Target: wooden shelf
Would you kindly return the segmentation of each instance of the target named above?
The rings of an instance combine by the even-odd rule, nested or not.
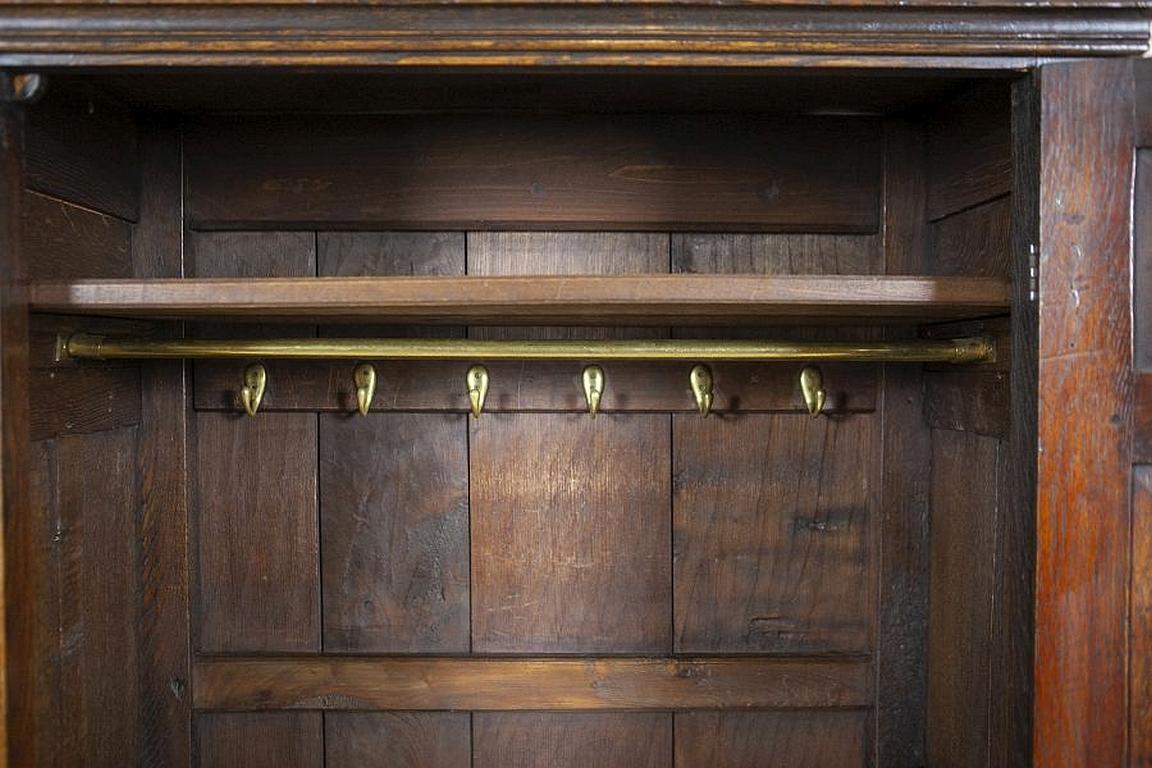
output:
[[[871,323],[947,320],[1003,314],[1010,308],[1008,283],[1000,279],[953,277],[694,275],[541,276],[529,277],[410,277],[94,280],[31,286],[31,310],[39,312],[135,318],[289,320],[354,320],[387,323],[473,323],[607,325],[725,325],[770,322],[842,322],[853,320]]]

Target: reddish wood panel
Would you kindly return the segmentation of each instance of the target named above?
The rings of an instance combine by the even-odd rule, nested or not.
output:
[[[472,519],[473,651],[480,653],[529,653],[659,652],[670,650],[671,637],[668,418],[654,415],[488,415],[472,422],[470,456]]]
[[[587,406],[579,383],[581,364],[577,362],[487,362],[491,381],[484,412],[586,412]],[[371,411],[436,411],[469,412],[469,402],[464,380],[468,364],[448,361],[406,362],[374,361],[378,381]],[[356,409],[355,390],[352,374],[355,362],[281,361],[264,361],[270,382],[261,411],[333,411],[351,415]],[[600,404],[603,412],[697,412],[689,383],[690,363],[602,363],[608,385]],[[715,413],[762,412],[807,412],[798,385],[798,369],[795,365],[720,363],[711,365]],[[822,364],[827,394],[826,413],[868,412],[874,410],[877,397],[876,366],[869,364]],[[239,390],[245,364],[231,361],[199,361],[197,367],[195,402],[196,409],[242,412]]]
[[[882,271],[881,240],[875,235],[775,234],[693,234],[673,234],[671,243],[672,271],[680,273],[793,274],[870,274]]]
[[[875,470],[873,420],[861,415],[842,420],[790,415],[700,419],[698,415],[673,417],[674,594],[676,652],[689,653],[867,653],[872,649],[873,597],[871,552],[873,519],[870,480]]]
[[[189,128],[186,140],[190,221],[198,227],[293,226],[325,228],[427,229],[730,229],[869,232],[877,228],[878,124],[869,118],[822,117],[781,120],[753,116],[673,115],[440,115],[349,116],[336,123],[324,117],[219,117]]]
[[[1001,446],[998,440],[969,433],[934,430],[932,453],[932,510],[928,658],[927,756],[930,765],[985,765],[989,758],[989,705],[997,681],[990,677],[991,629],[994,604],[994,550],[999,511],[998,496]]]
[[[202,710],[318,709],[348,711],[393,710],[637,710],[841,708],[870,706],[873,695],[873,666],[866,660],[804,659],[753,657],[515,657],[311,656],[300,657],[198,658],[194,670],[195,707]]]
[[[327,714],[324,718],[325,768],[471,768],[471,719],[468,713],[405,713],[353,713]]]
[[[1041,72],[1041,154],[1039,270],[1039,439],[1035,615],[1035,761],[1037,765],[1123,765],[1127,750],[1127,679],[1131,517],[1130,513],[1131,415],[1132,382],[1130,294],[1132,175],[1135,144],[1133,63],[1118,61],[1050,65]]]
[[[323,716],[318,713],[222,713],[200,715],[196,721],[199,768],[321,768],[325,765],[324,748]]]
[[[710,712],[676,713],[675,718],[675,765],[679,768],[706,766],[712,768],[844,768],[869,766],[867,747],[869,740],[868,728],[871,719],[868,712],[859,710],[817,712],[800,710],[788,712]]]
[[[49,557],[49,584],[45,598],[41,641],[49,644],[46,667],[41,668],[40,759],[44,764],[107,766],[121,766],[126,756],[136,755],[138,680],[136,662],[138,621],[135,522],[138,500],[135,466],[138,445],[135,427],[97,434],[66,437],[42,446],[34,484],[36,502],[44,505],[46,527],[38,551]]]
[[[1001,196],[1011,191],[1012,179],[1011,106],[1008,81],[991,80],[972,87],[934,113],[930,119],[927,146],[928,177],[927,216],[933,221]]]
[[[325,415],[320,420],[320,497],[322,501],[321,535],[323,585],[324,643],[325,651],[453,653],[467,652],[470,648],[467,429],[463,415],[425,414],[374,414],[369,416]]]
[[[930,253],[927,268],[933,274],[996,277],[1008,275],[1011,252],[1010,233],[1011,198],[1006,196],[945,217],[932,223],[930,230]]]
[[[320,650],[319,559],[317,496],[317,418],[309,414],[260,414],[258,418],[211,413],[196,416],[196,479],[198,562],[198,649],[207,652],[300,652]]]
[[[32,281],[67,280],[81,278],[127,278],[133,275],[131,252],[132,226],[124,220],[29,191],[25,196],[22,221],[22,244],[28,264],[28,279]]]
[[[42,193],[127,220],[136,220],[139,206],[139,189],[136,124],[130,110],[91,85],[81,85],[70,88],[49,88],[43,100],[28,111],[27,156],[27,187]]]
[[[1152,370],[1152,291],[1152,149],[1142,148],[1136,151],[1135,181],[1133,193],[1133,244],[1134,248],[1133,273],[1133,291],[1134,365],[1142,371]],[[1152,84],[1147,95],[1141,94],[1141,101],[1148,98],[1148,104],[1152,107]]]
[[[609,768],[666,768],[672,764],[673,724],[671,715],[666,713],[595,714],[591,713],[476,713],[473,725],[473,767],[478,768],[576,768],[593,765]]]
[[[1152,765],[1152,466],[1144,464],[1133,467],[1132,523],[1132,555],[1131,636],[1129,682],[1130,709],[1129,720],[1129,765],[1134,767]]]

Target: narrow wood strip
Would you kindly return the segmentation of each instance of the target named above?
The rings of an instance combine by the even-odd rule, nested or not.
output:
[[[782,658],[518,658],[332,657],[226,658],[200,657],[194,664],[194,707],[199,710],[321,709],[326,710],[670,710],[745,708],[856,707],[870,706],[873,685],[871,667],[866,660],[825,660]]]
[[[1002,313],[1009,308],[1009,286],[1003,279],[953,277],[676,275],[649,275],[493,277],[362,277],[223,279],[88,280],[30,286],[33,311],[128,317],[241,318],[310,317],[330,319],[371,317],[374,322],[448,322],[606,325],[623,323],[678,324],[730,323],[775,318],[837,319],[866,316],[872,322],[893,318],[941,319]]]

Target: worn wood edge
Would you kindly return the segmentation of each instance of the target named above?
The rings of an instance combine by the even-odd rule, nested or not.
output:
[[[179,5],[157,8],[126,6],[10,6],[0,13],[0,66],[216,65],[254,63],[342,66],[372,63],[405,66],[435,64],[478,65],[568,63],[606,57],[622,64],[689,64],[698,57],[798,54],[1001,56],[1135,55],[1148,50],[1148,26],[1139,10],[1032,6],[1027,11],[965,7],[908,8],[762,7],[731,5],[645,7],[574,5],[561,12],[545,4],[490,8],[481,14],[471,8],[442,5],[366,7],[232,6],[225,10]]]
[[[813,314],[864,315],[960,312],[974,315],[1003,313],[1010,305],[1009,284],[998,278],[845,276],[677,275],[622,276],[440,277],[88,280],[30,286],[32,311],[60,313],[166,317],[369,316],[383,322],[395,319],[516,322],[525,320],[562,319],[604,322],[604,318],[678,317],[715,318]]]
[[[475,711],[554,710],[661,710],[872,706],[872,664],[866,659],[831,660],[780,658],[555,658],[363,657],[214,658],[200,656],[193,666],[194,709],[239,711],[276,709],[359,710],[470,710]]]

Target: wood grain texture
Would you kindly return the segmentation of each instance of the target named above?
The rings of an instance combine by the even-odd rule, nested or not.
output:
[[[474,745],[473,766],[480,768],[575,768],[592,765],[608,768],[664,768],[672,764],[673,723],[671,715],[666,713],[595,714],[591,713],[479,713],[474,716]]]
[[[29,281],[48,281],[84,278],[127,278],[132,276],[131,244],[133,233],[131,224],[123,220],[30,191],[25,197],[22,220],[22,246],[26,251]]]
[[[878,130],[870,118],[772,118],[696,115],[632,116],[533,116],[476,114],[466,116],[444,115],[347,116],[339,122],[309,118],[216,117],[209,123],[189,126],[186,138],[190,222],[199,228],[249,228],[494,229],[728,229],[870,232],[877,228]]]
[[[1123,765],[1127,746],[1126,700],[1130,558],[1131,354],[1130,283],[1134,96],[1130,61],[1047,66],[1041,74],[1040,210],[1039,433],[1035,640],[1035,763],[1040,766],[1104,764]]]
[[[542,276],[621,275],[635,273],[657,274],[669,272],[669,235],[664,233],[598,232],[470,232],[467,241],[467,274],[477,276]]]
[[[564,323],[587,325],[761,324],[767,321],[839,323],[852,318],[869,322],[954,319],[1004,313],[1009,306],[1007,281],[993,278],[842,276],[679,275],[605,276],[418,278],[340,278],[233,280],[74,281],[31,286],[30,299],[34,311],[114,317],[275,320],[314,319],[333,321],[352,319],[392,322],[541,324]],[[278,237],[291,237],[291,248],[307,248],[309,235],[291,233],[253,239],[262,244],[252,260],[276,259]],[[223,247],[217,258],[238,264],[247,258],[242,245],[249,233],[235,233],[238,240]]]
[[[837,420],[796,415],[701,419],[697,416],[676,416],[673,422],[673,504],[675,639],[677,653],[870,653],[874,605],[872,550],[873,520],[870,492],[874,452],[872,422],[866,415]]]
[[[930,253],[928,267],[932,274],[999,277],[1008,275],[1011,252],[1010,237],[1011,197],[1005,196],[935,221],[930,228]]]
[[[315,713],[221,713],[199,715],[196,720],[199,768],[319,768],[324,766],[324,739],[322,715]]]
[[[783,5],[680,3],[665,8],[647,3],[602,5],[593,3],[557,6],[548,2],[497,4],[483,12],[469,4],[374,7],[299,4],[254,6],[229,3],[226,9],[176,3],[157,13],[156,8],[87,3],[71,7],[18,4],[5,7],[0,26],[6,33],[0,40],[0,66],[18,68],[61,66],[141,67],[278,66],[336,68],[373,66],[446,67],[636,66],[640,67],[745,66],[931,67],[1018,68],[1055,56],[1139,55],[1148,48],[1147,26],[1131,2],[1060,0],[1025,9],[1002,2],[961,7],[956,0],[924,3],[908,8],[878,7],[878,2],[811,8],[790,0]],[[314,38],[306,47],[296,41],[310,35]]]
[[[467,429],[463,414],[373,414],[366,418],[341,414],[321,416],[319,439],[324,632],[324,648],[326,652],[463,653],[470,651],[469,598],[469,531]]]
[[[27,186],[35,191],[126,220],[135,221],[138,215],[139,197],[136,133],[135,121],[128,108],[91,86],[66,89],[49,89],[43,100],[28,111],[27,160]]]
[[[846,274],[861,275],[879,272],[881,258],[879,238],[873,235],[769,234],[673,234],[671,242],[671,270],[675,273],[724,273],[786,275],[809,274]]]
[[[1010,429],[1013,391],[1009,388],[1009,376],[1002,372],[987,373],[974,371],[934,371],[924,374],[924,418],[931,428],[961,431],[1002,438],[1007,437]]]
[[[468,713],[422,712],[396,713],[331,713],[324,716],[325,768],[471,768],[471,721]]]
[[[923,274],[927,250],[926,216],[927,196],[926,127],[923,120],[892,118],[883,123],[884,148],[882,242],[883,272],[890,275]]]
[[[136,664],[138,618],[135,527],[135,512],[138,502],[135,472],[137,429],[128,429],[60,438],[44,457],[49,461],[39,469],[37,502],[47,503],[45,539],[36,549],[49,555],[52,604],[43,606],[51,647],[43,649],[52,665],[45,682],[52,687],[38,691],[47,701],[41,719],[43,729],[40,756],[62,765],[119,766],[127,755],[136,755],[138,683]]]
[[[35,440],[64,435],[92,433],[139,424],[141,419],[141,377],[139,364],[107,363],[94,366],[79,366],[50,369],[38,368],[31,370],[30,377],[37,394],[29,403],[31,436]]]
[[[1133,241],[1134,249],[1133,272],[1133,291],[1134,365],[1141,371],[1152,371],[1152,312],[1149,308],[1152,303],[1152,149],[1142,148],[1136,151],[1135,180],[1133,194]],[[1152,105],[1152,92],[1141,95],[1141,101],[1146,97]]]
[[[579,382],[579,362],[486,362],[491,377],[484,413],[541,412],[586,413],[587,406]],[[370,361],[376,366],[378,382],[371,412],[436,411],[467,413],[470,407],[464,381],[467,364],[450,361]],[[261,411],[316,411],[352,414],[356,409],[352,362],[267,360],[264,364],[272,385],[266,393]],[[689,383],[690,365],[675,363],[602,363],[609,385],[601,402],[601,411],[621,413],[697,412]],[[807,413],[797,384],[798,368],[777,363],[711,363],[715,413],[778,412]],[[876,367],[869,363],[821,364],[828,396],[825,411],[833,414],[873,411],[877,400]],[[203,360],[196,364],[195,408],[242,413],[238,392],[244,366],[243,362]]]
[[[137,468],[141,494],[137,525],[140,583],[139,667],[141,676],[138,762],[143,766],[182,768],[191,765],[193,745],[190,683],[192,574],[189,496],[190,488],[189,422],[190,402],[190,367],[181,361],[156,362],[140,366],[141,410],[140,445]],[[183,272],[182,186],[179,135],[173,126],[163,121],[150,121],[141,126],[140,141],[141,186],[140,217],[133,231],[132,256],[134,275],[179,277]]]
[[[1152,467],[1146,464],[1134,466],[1133,475],[1132,520],[1132,553],[1131,636],[1129,682],[1130,699],[1129,728],[1130,737],[1128,765],[1134,767],[1152,764]]]
[[[493,415],[472,421],[470,442],[473,652],[481,653],[599,653],[659,652],[671,650],[670,549],[668,515],[670,505],[668,420],[658,415],[523,415]]]
[[[675,765],[679,767],[706,766],[713,768],[813,768],[865,766],[869,764],[867,754],[869,714],[865,711],[850,710],[829,712],[803,711],[779,712],[708,712],[676,713],[675,718]]]
[[[993,552],[998,521],[999,443],[996,439],[968,433],[937,430],[932,433],[932,507],[929,634],[928,643],[927,759],[930,765],[986,765],[989,759],[989,709],[996,681],[990,679],[991,626],[994,604]]]
[[[194,232],[189,234],[186,245],[188,250],[186,272],[191,278],[245,278],[231,283],[242,290],[244,285],[257,286],[261,283],[247,278],[283,277],[314,277],[316,273],[316,235],[311,232],[278,231],[274,232]],[[161,281],[155,283],[176,289],[180,286],[192,286],[197,284],[192,280]],[[214,293],[228,283],[208,283],[210,292]]]
[[[321,639],[317,498],[317,418],[309,414],[262,414],[257,418],[202,413],[196,417],[198,592],[198,649],[208,652],[275,651],[319,651]]]
[[[929,219],[934,221],[1006,194],[1011,190],[1012,173],[1010,90],[1006,82],[989,81],[972,87],[935,113],[931,119],[927,142],[928,184],[927,210]]]

